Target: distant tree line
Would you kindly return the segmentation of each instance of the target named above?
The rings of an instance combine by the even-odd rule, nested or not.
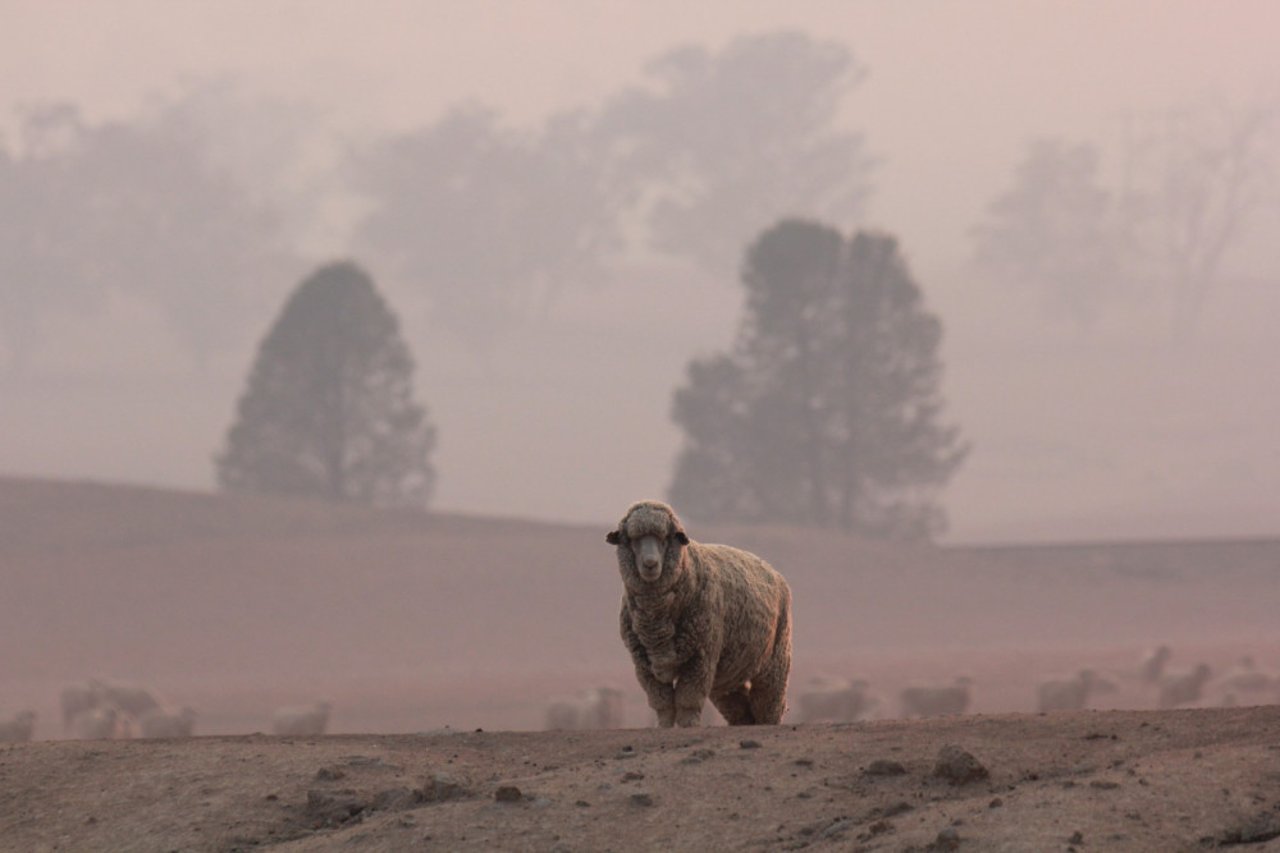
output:
[[[1235,104],[1214,100],[1126,118],[1123,151],[1109,178],[1104,173],[1102,151],[1094,144],[1047,137],[1030,141],[1008,187],[989,202],[983,218],[972,231],[978,268],[1011,286],[1035,291],[1050,311],[1067,317],[1083,329],[1095,325],[1118,298],[1140,287],[1165,295],[1175,342],[1191,338],[1208,295],[1222,284],[1232,257],[1265,219],[1280,210],[1280,100]]]
[[[197,371],[228,345],[239,341],[240,320],[259,310],[261,282],[280,278],[298,267],[275,211],[213,159],[208,136],[179,105],[171,104],[139,122],[87,123],[76,108],[64,105],[32,109],[21,117],[21,147],[15,151],[0,147],[0,279],[0,344],[8,351],[10,371],[22,372],[38,342],[47,337],[50,323],[61,317],[86,317],[102,312],[113,296],[122,295],[156,306],[188,348]]]
[[[336,247],[373,264],[424,307],[431,324],[483,351],[503,329],[547,306],[563,289],[598,284],[626,258],[638,253],[672,255],[726,275],[740,247],[782,211],[847,222],[861,212],[870,189],[871,162],[861,137],[838,127],[845,97],[865,74],[845,46],[785,32],[736,39],[718,52],[694,46],[671,49],[645,66],[642,84],[624,87],[595,107],[560,112],[530,126],[514,128],[483,106],[465,104],[423,127],[317,153],[311,113],[285,104],[263,110],[224,86],[200,86],[177,98],[159,99],[137,119],[90,123],[73,104],[42,105],[19,114],[17,137],[0,141],[0,214],[8,224],[0,242],[0,343],[11,371],[22,371],[51,323],[94,314],[117,295],[156,306],[187,348],[196,369],[243,342],[238,335],[278,292],[264,292],[264,283],[288,280],[306,268],[308,235],[323,233],[324,255]],[[341,228],[318,220],[336,207],[365,211]]]
[[[871,162],[861,136],[838,127],[845,97],[865,74],[846,47],[787,32],[737,39],[718,52],[692,46],[670,50],[646,65],[644,85],[626,87],[596,108],[556,113],[536,128],[507,128],[493,112],[474,106],[458,108],[434,123],[360,149],[348,166],[355,188],[373,209],[355,230],[355,251],[421,287],[437,320],[480,347],[500,323],[544,307],[564,287],[584,287],[607,279],[610,271],[636,252],[676,256],[718,275],[731,274],[742,245],[784,211],[847,222],[861,214],[870,191]]]

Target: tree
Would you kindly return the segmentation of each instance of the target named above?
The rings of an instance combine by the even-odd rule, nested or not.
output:
[[[1102,314],[1107,299],[1126,285],[1149,284],[1165,290],[1171,310],[1173,338],[1179,345],[1192,339],[1206,298],[1224,281],[1231,261],[1236,260],[1252,235],[1260,235],[1259,221],[1280,199],[1277,170],[1280,135],[1280,102],[1273,100],[1234,105],[1221,100],[1126,117],[1120,184],[1109,190],[1099,178],[1100,156],[1095,146],[1047,138],[1033,142],[1017,168],[1010,188],[990,202],[984,220],[973,231],[977,264],[1010,284],[1041,289],[1053,312],[1064,312],[1085,327]]]
[[[1039,290],[1052,314],[1064,313],[1083,329],[1095,324],[1106,300],[1122,285],[1121,250],[1124,223],[1117,219],[1111,194],[1101,186],[1098,175],[1099,156],[1094,146],[1055,139],[1033,140],[1014,175],[1013,186],[994,199],[987,208],[986,219],[973,230],[978,266],[1011,285]]]
[[[834,41],[816,41],[805,33],[785,31],[736,38],[717,53],[692,45],[669,50],[646,65],[646,85],[626,89],[606,102],[598,121],[599,132],[626,153],[619,170],[635,184],[653,248],[693,260],[717,275],[733,268],[742,244],[782,214],[848,221],[862,214],[869,191],[870,159],[862,136],[839,126],[846,97],[865,77],[865,70],[844,45]]]
[[[413,361],[394,317],[365,272],[352,262],[337,262],[320,268],[299,285],[262,343],[222,453],[216,459],[218,482],[227,491],[309,496],[374,505],[426,506],[436,476],[428,458],[436,442],[436,432],[412,394]]]
[[[456,109],[432,125],[379,143],[352,160],[349,170],[372,207],[356,233],[356,244],[423,289],[438,323],[483,350],[505,326],[547,303],[565,282],[576,283],[602,277],[601,261],[621,242],[618,201],[604,171],[609,158],[596,147],[582,116],[556,115],[537,131],[521,131],[503,127],[492,111],[473,107]]]
[[[354,235],[358,251],[378,260],[425,295],[439,325],[483,351],[504,328],[551,304],[563,289],[601,283],[631,253],[656,252],[698,263],[718,275],[732,268],[741,245],[782,212],[846,220],[860,213],[867,196],[870,165],[861,136],[838,127],[845,96],[863,74],[845,47],[786,32],[736,39],[718,53],[690,45],[664,53],[647,66],[645,84],[623,88],[597,108],[557,113],[531,128],[509,127],[491,110],[475,106],[458,107],[434,123],[379,142],[351,156],[345,172],[369,208]]]
[[[1131,203],[1151,274],[1168,288],[1172,310],[1173,339],[1181,344],[1193,337],[1203,305],[1210,292],[1220,285],[1227,261],[1256,226],[1259,215],[1274,207],[1280,196],[1277,186],[1277,154],[1280,150],[1280,100],[1234,105],[1221,100],[1169,110],[1132,123],[1129,157],[1134,172]]]
[[[956,428],[941,425],[940,360],[941,323],[926,308],[893,236],[861,231],[846,240],[836,230],[815,221],[784,220],[766,231],[747,250],[742,279],[746,289],[745,317],[732,351],[691,361],[687,383],[673,394],[673,419],[687,433],[670,490],[671,501],[692,517],[705,521],[778,522],[840,528],[880,537],[923,538],[942,531],[946,520],[933,495],[949,478],[967,453]]]
[[[262,281],[293,267],[292,254],[284,245],[279,217],[214,161],[207,131],[196,125],[182,102],[171,102],[136,120],[88,124],[73,105],[51,105],[30,109],[19,118],[23,145],[17,157],[0,154],[0,212],[9,225],[0,239],[0,272],[6,293],[0,297],[0,329],[6,336],[14,368],[19,368],[40,337],[38,325],[58,316],[96,310],[115,291],[156,306],[171,324],[199,369],[214,355],[234,345]]]
[[[94,280],[92,258],[73,248],[82,223],[74,215],[83,208],[82,191],[69,167],[70,149],[85,131],[77,110],[64,105],[29,110],[19,118],[23,151],[11,153],[0,144],[0,217],[6,224],[0,231],[0,340],[7,352],[7,371],[16,376],[24,374],[39,342],[48,337],[48,326],[57,318],[90,315],[104,306],[108,298],[102,283]]]

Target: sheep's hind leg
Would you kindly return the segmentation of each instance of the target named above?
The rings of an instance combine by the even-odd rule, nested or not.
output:
[[[775,645],[773,652],[763,670],[751,679],[748,697],[755,724],[778,725],[786,710],[786,693],[790,667],[790,648],[789,635],[784,635],[781,642]]]
[[[754,723],[759,724],[774,725],[779,724],[786,709],[786,695],[787,673],[783,671],[780,680],[774,672],[763,673],[752,680],[748,699]]]
[[[750,725],[755,723],[755,718],[750,704],[748,692],[745,684],[727,693],[719,694],[712,694],[711,701],[729,725]]]

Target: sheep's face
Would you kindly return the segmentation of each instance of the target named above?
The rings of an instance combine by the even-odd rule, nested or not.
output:
[[[679,520],[669,506],[655,501],[648,501],[633,505],[615,529],[607,534],[605,541],[618,547],[618,557],[625,583],[636,579],[644,584],[656,584],[665,576],[670,581],[679,570],[682,548],[690,542]]]

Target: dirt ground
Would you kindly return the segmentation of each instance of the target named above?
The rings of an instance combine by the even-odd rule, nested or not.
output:
[[[265,847],[294,851],[510,850],[515,851],[699,850],[1101,850],[1174,851],[1240,845],[1280,851],[1280,707],[1162,711],[1109,711],[965,717],[827,725],[590,732],[484,732],[284,738],[269,736],[201,737],[180,741],[53,741],[0,745],[0,846],[11,851],[227,851]],[[939,755],[951,744],[970,754],[974,763]]]

